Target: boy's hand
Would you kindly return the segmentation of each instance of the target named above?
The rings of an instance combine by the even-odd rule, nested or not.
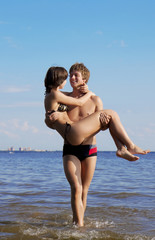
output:
[[[59,119],[60,113],[61,112],[53,112],[53,113],[49,115],[49,118],[52,123],[53,123],[57,120]]]
[[[46,113],[46,119],[48,119],[52,122],[50,123],[53,123],[57,120],[59,119],[59,114],[61,113],[57,112],[50,113],[50,111]]]
[[[100,119],[101,126],[101,130],[103,130],[103,131],[109,128],[109,124],[111,119],[111,116],[105,113],[101,113],[100,116],[99,120]]]

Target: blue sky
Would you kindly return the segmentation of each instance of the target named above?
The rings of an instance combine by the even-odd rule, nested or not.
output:
[[[44,77],[48,68],[53,65],[58,65],[63,66],[68,70],[71,65],[76,62],[83,62],[89,69],[91,73],[89,84],[89,88],[95,92],[102,100],[105,108],[113,109],[117,111],[130,137],[135,143],[143,148],[148,148],[155,150],[155,72],[155,0],[80,0],[76,1],[70,0],[32,0],[22,1],[24,0],[4,1],[0,0],[0,100],[0,149],[6,149],[12,145],[16,150],[20,147],[30,147],[34,149],[61,150],[63,141],[56,131],[51,130],[46,127],[44,123],[44,109],[43,105],[44,93],[44,87],[43,83]],[[115,150],[115,146],[110,136],[108,131],[106,132],[100,132],[97,137],[98,145],[99,150]],[[65,91],[72,91],[68,81]]]

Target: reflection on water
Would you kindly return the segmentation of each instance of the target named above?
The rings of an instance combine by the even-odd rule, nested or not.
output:
[[[142,156],[139,161],[133,163],[117,158],[113,152],[100,152],[98,155],[98,160],[95,173],[88,196],[88,205],[85,217],[85,227],[81,228],[72,225],[72,214],[70,206],[70,191],[68,183],[65,178],[63,170],[61,152],[49,152],[39,153],[33,152],[21,153],[17,152],[13,154],[5,153],[0,152],[0,159],[1,172],[0,177],[0,239],[22,240],[33,239],[41,239],[45,240],[54,239],[91,239],[146,240],[155,240],[155,213],[154,208],[155,204],[154,185],[155,187],[154,168],[155,153],[151,153],[146,156]]]

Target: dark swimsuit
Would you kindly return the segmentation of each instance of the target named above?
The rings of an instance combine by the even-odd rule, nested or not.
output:
[[[68,106],[65,105],[60,103],[57,110],[52,110],[48,112],[49,115],[57,111],[59,112],[63,112],[68,111]]]
[[[68,106],[60,103],[58,108],[57,111],[61,112],[68,111]]]
[[[68,144],[64,144],[63,149],[63,156],[67,155],[71,155],[75,156],[81,161],[82,161],[86,158],[94,156],[97,156],[97,146],[95,145],[79,145],[75,146]]]

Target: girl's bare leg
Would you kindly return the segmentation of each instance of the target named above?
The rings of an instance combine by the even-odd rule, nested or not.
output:
[[[113,137],[114,136],[115,136],[115,140],[118,139],[120,143],[121,143],[126,146],[128,151],[132,154],[146,154],[151,151],[147,150],[143,150],[139,147],[134,144],[129,137],[124,128],[117,113],[112,110],[104,110],[105,113],[111,116],[111,119],[109,125],[109,129]],[[120,154],[120,149],[119,152]],[[124,152],[124,149],[123,150]]]
[[[87,138],[95,135],[100,131],[102,126],[100,120],[100,114],[104,112],[102,111],[98,111],[79,121],[72,124],[70,129],[67,133],[67,140],[70,144],[75,145],[79,145]]]
[[[112,136],[117,148],[116,156],[117,154],[117,156],[125,159],[129,161],[135,161],[139,159],[139,157],[137,156],[135,156],[129,152],[126,148],[113,134],[112,132],[111,135]]]
[[[82,199],[82,190],[81,171],[81,163],[75,156],[67,155],[63,157],[64,169],[66,177],[70,185],[71,189],[71,205],[73,213],[73,223],[77,224],[79,226],[83,226],[84,224],[84,209]]]
[[[86,138],[98,133],[101,130],[106,130],[108,127],[115,142],[118,149],[117,154],[117,156],[119,156],[128,160],[133,161],[137,160],[139,158],[132,155],[133,154],[146,154],[151,151],[147,150],[145,151],[140,148],[133,143],[126,132],[123,126],[117,113],[112,110],[103,110],[94,113],[83,119],[77,122],[72,124],[71,130],[68,132],[67,136],[67,140],[73,145],[78,145],[82,143]],[[104,117],[104,113],[112,118],[109,119],[105,117]]]
[[[126,159],[130,161],[135,161],[139,159],[139,157],[133,155],[128,151],[124,145],[114,134],[111,130],[110,127],[110,121],[114,120],[112,118],[111,116],[111,118],[108,125],[105,125],[105,113],[101,113],[103,114],[100,114],[100,119],[102,126],[102,130],[107,130],[105,129],[109,128],[109,130],[113,139],[118,150],[117,149],[116,155],[119,157]],[[113,112],[111,112],[112,117],[113,116]],[[108,116],[110,116],[109,114]]]

